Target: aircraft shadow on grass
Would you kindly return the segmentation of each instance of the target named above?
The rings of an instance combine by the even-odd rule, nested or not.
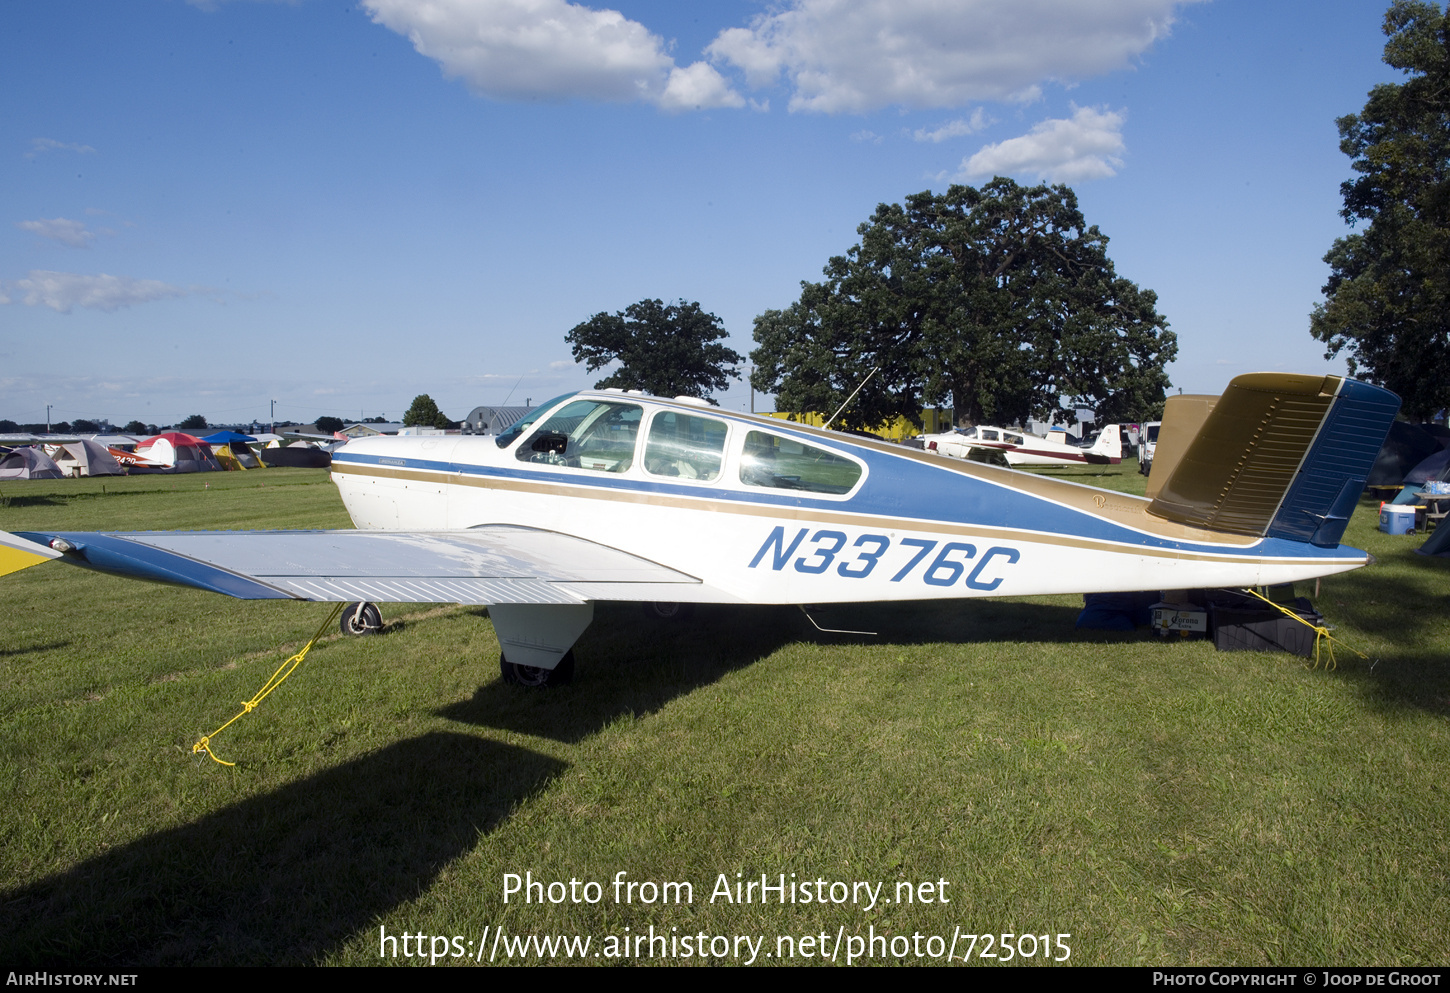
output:
[[[972,601],[832,605],[807,608],[821,627],[876,632],[872,635],[819,632],[796,607],[699,605],[688,620],[663,621],[644,618],[637,604],[599,603],[594,623],[579,644],[582,661],[574,685],[522,693],[519,688],[491,678],[470,699],[436,711],[439,716],[466,724],[520,732],[575,744],[606,727],[621,715],[653,713],[678,698],[795,643],[881,647],[943,643],[965,644],[1007,640],[1035,642],[1114,639],[1123,637],[1102,632],[1075,633],[1074,624],[1080,608],[1037,603],[980,600]]]
[[[451,860],[469,851],[524,798],[564,770],[564,763],[520,748],[459,734],[433,733],[398,744],[209,815],[192,824],[157,833],[91,859],[62,874],[0,894],[0,957],[10,968],[205,965],[311,964],[400,904],[419,895]]]

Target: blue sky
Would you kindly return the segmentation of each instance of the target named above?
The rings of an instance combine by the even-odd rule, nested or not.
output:
[[[748,353],[754,316],[790,304],[880,203],[1000,174],[1072,184],[1088,221],[1106,233],[1119,274],[1153,290],[1181,345],[1172,381],[1186,392],[1219,392],[1234,374],[1262,370],[1342,372],[1306,330],[1327,270],[1320,258],[1343,233],[1338,185],[1351,174],[1333,121],[1362,107],[1370,86],[1399,77],[1381,62],[1383,4],[1334,0],[1308,5],[1219,0],[730,0],[579,5],[557,0],[126,0],[7,4],[0,59],[7,109],[0,128],[0,417],[22,422],[105,418],[165,424],[199,412],[215,423],[280,417],[399,415],[423,391],[455,420],[476,405],[538,401],[598,379],[573,363],[563,335],[578,322],[646,298],[693,300],[722,318],[737,351]],[[731,409],[749,409],[743,382],[717,398]]]

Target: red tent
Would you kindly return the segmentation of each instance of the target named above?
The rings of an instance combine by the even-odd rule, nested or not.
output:
[[[151,471],[174,473],[221,471],[222,467],[213,454],[209,445],[197,437],[183,432],[171,431],[144,440],[137,447],[135,455],[165,466]],[[143,471],[142,467],[132,467],[132,472]]]

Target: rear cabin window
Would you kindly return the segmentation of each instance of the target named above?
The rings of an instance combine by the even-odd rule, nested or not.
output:
[[[519,461],[608,472],[625,472],[633,464],[636,441],[642,417],[642,408],[636,405],[588,400],[579,400],[564,406],[553,414],[518,447],[516,457]]]
[[[668,411],[656,415],[652,422],[645,447],[644,469],[653,475],[708,482],[716,480],[720,475],[727,432],[726,423],[710,418]]]
[[[746,438],[740,472],[740,481],[748,486],[779,488],[827,494],[845,494],[855,486],[862,474],[862,466],[851,460],[794,440],[752,430]]]

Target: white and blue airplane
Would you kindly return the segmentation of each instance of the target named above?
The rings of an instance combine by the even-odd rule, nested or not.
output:
[[[362,631],[378,626],[377,601],[487,604],[502,648],[501,668],[509,680],[541,686],[572,675],[574,643],[590,623],[595,601],[737,604],[813,604],[1273,585],[1334,574],[1367,564],[1368,553],[1338,545],[1399,402],[1393,393],[1340,377],[1256,374],[1235,378],[1151,500],[755,415],[727,412],[692,398],[667,399],[614,390],[580,392],[551,399],[499,436],[379,437],[352,441],[333,455],[332,475],[357,531],[80,533],[0,531],[0,573],[51,558],[126,576],[186,585],[244,598],[350,602],[343,628]]]

